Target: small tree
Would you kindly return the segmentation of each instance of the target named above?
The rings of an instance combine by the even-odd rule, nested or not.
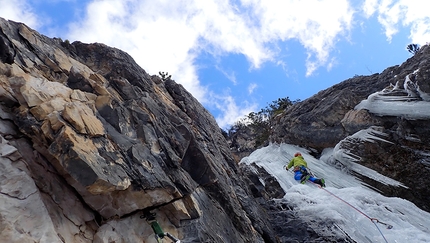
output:
[[[168,72],[164,73],[166,72],[161,72],[160,70],[159,74],[163,81],[170,80],[171,79],[171,75],[168,74]]]
[[[419,51],[420,47],[418,44],[409,44],[406,49],[411,53],[415,55]]]
[[[249,130],[253,131],[255,138],[255,146],[257,147],[264,144],[268,139],[270,135],[271,131],[271,127],[272,119],[279,114],[294,104],[301,100],[291,101],[288,96],[285,98],[278,98],[278,100],[273,101],[264,108],[257,112],[251,112],[245,117],[238,121],[229,129],[228,133],[229,137],[233,137],[236,133],[242,131]]]

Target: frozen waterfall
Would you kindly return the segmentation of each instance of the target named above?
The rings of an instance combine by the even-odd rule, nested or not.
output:
[[[290,205],[294,205],[294,210],[297,215],[310,222],[310,226],[322,236],[329,230],[331,234],[345,234],[357,242],[379,242],[400,243],[411,242],[418,243],[430,242],[430,213],[422,210],[409,201],[400,198],[386,197],[371,189],[371,187],[339,168],[326,162],[334,150],[326,150],[319,160],[314,158],[306,149],[292,145],[284,144],[278,145],[273,144],[255,151],[249,156],[242,159],[241,163],[249,164],[254,163],[263,168],[269,173],[276,177],[281,186],[286,193],[282,200],[287,200]],[[311,183],[303,185],[293,179],[293,172],[285,170],[285,166],[297,151],[300,151],[307,162],[310,169],[317,177],[325,178],[327,187],[323,189]],[[384,176],[374,171],[364,167],[366,175],[371,175],[373,179],[395,186],[403,186],[401,183]],[[385,225],[372,222],[369,218],[373,218],[392,226],[389,230]],[[323,224],[327,227],[319,227]]]

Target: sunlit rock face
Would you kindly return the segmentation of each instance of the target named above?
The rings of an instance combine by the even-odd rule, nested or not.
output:
[[[388,77],[392,76],[393,68],[385,70],[382,74],[376,74],[369,76],[359,76],[349,79],[320,92],[313,96],[293,106],[277,117],[274,122],[274,130],[271,137],[272,141],[283,142],[305,146],[309,146],[315,149],[321,150],[328,147],[334,147],[338,141],[346,137],[348,133],[341,122],[345,115],[370,94],[381,90],[389,85],[390,81]]]
[[[351,169],[351,172],[357,174],[360,178],[389,196],[396,196],[405,198],[413,202],[423,209],[429,211],[430,192],[428,187],[430,176],[430,71],[430,47],[426,45],[421,48],[419,52],[399,66],[390,67],[381,73],[368,76],[356,76],[320,92],[312,97],[295,105],[278,117],[274,124],[275,128],[271,140],[278,142],[285,142],[315,149],[317,154],[326,148],[335,148],[335,157],[330,159],[332,163],[342,163],[345,168],[353,168],[355,163],[363,165],[403,184],[405,187],[389,186],[355,170]]]
[[[273,232],[260,208],[237,174],[238,169],[215,120],[183,87],[172,80],[149,75],[125,52],[99,44],[70,43],[45,37],[23,25],[0,18],[0,149],[2,161],[0,165],[0,241],[17,242],[155,242],[154,233],[148,223],[140,217],[142,211],[150,209],[157,213],[157,221],[168,232],[186,242],[264,242],[276,242]],[[259,215],[258,221],[250,219],[248,212]]]

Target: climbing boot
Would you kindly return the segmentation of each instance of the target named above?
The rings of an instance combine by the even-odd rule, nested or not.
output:
[[[325,187],[325,181],[322,177],[321,179],[319,179],[315,182],[318,184],[322,187]]]

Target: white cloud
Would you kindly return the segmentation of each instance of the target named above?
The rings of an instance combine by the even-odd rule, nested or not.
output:
[[[223,70],[220,66],[216,65],[216,69],[219,71],[229,80],[235,85],[237,85],[237,81],[235,72],[233,71],[229,71]]]
[[[248,93],[249,95],[253,94],[254,90],[259,86],[255,83],[251,83],[250,85],[249,83],[248,89]]]
[[[228,1],[139,1],[135,0],[123,1],[119,0],[109,1],[98,0],[91,3],[87,8],[87,14],[84,20],[71,26],[70,39],[86,42],[102,42],[129,52],[137,62],[151,74],[161,71],[168,71],[176,81],[180,83],[198,99],[202,102],[205,96],[205,88],[201,87],[197,74],[197,68],[194,62],[197,54],[203,51],[216,55],[222,55],[226,53],[242,53],[257,67],[268,58],[267,51],[264,46],[254,40],[245,19],[238,15]]]
[[[252,104],[244,102],[244,104],[238,105],[233,97],[229,95],[218,95],[212,94],[211,100],[212,100],[217,109],[221,110],[223,115],[216,118],[218,124],[221,128],[226,129],[231,125],[243,118],[250,113],[258,109],[258,105],[254,103]]]
[[[41,20],[37,16],[34,11],[26,1],[22,0],[0,0],[0,17],[4,18],[8,20],[13,20],[13,21],[25,23],[27,26],[31,26],[33,28],[38,28],[41,24]]]
[[[280,40],[296,39],[307,49],[307,59],[306,64],[307,70],[306,75],[309,76],[318,68],[327,64],[330,52],[335,46],[337,36],[347,33],[351,27],[353,11],[347,0],[339,1],[333,1],[309,0],[305,1],[297,0],[282,1],[272,0],[263,1],[255,0],[242,0],[243,3],[251,8],[260,22],[260,33],[264,42],[270,42]]]
[[[362,8],[363,11],[366,17],[368,18],[374,14],[376,10],[378,4],[378,0],[366,0],[363,5]]]
[[[189,1],[185,0],[170,1],[105,0],[95,0],[87,6],[85,19],[71,25],[69,39],[87,42],[102,42],[126,51],[150,74],[166,71],[204,104],[208,96],[206,88],[202,86],[198,78],[195,58],[203,51],[217,57],[229,54],[243,54],[254,68],[258,68],[266,61],[278,62],[276,52],[277,42],[293,39],[299,40],[307,51],[307,75],[311,75],[319,67],[330,64],[329,53],[334,47],[336,37],[350,28],[353,13],[346,0],[334,1],[307,0],[272,1],[242,0],[241,5],[236,6],[226,0]],[[235,109],[224,109],[226,116]],[[230,100],[230,104],[235,100]]]
[[[413,43],[424,44],[430,40],[430,16],[427,9],[424,4],[408,0],[366,0],[363,6],[363,9],[367,15],[367,17],[371,17],[373,14],[377,15],[378,21],[382,24],[385,29],[385,34],[390,42],[392,38],[398,31],[401,26],[410,27],[410,35],[409,37]]]

